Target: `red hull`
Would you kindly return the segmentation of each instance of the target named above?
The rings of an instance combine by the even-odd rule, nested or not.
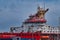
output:
[[[36,38],[34,39],[39,40],[41,37],[39,33],[0,33],[0,38],[11,38],[15,37],[26,38]]]

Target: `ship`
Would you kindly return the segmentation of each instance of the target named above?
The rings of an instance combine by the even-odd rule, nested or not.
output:
[[[45,19],[45,15],[47,11],[48,13],[49,9],[50,8],[44,9],[39,6],[37,8],[37,12],[34,14],[29,16],[29,18],[28,18],[24,21],[22,23],[21,27],[10,27],[10,31],[8,32],[1,32],[0,35],[0,40],[60,40],[60,27],[53,27],[45,23],[48,21]]]

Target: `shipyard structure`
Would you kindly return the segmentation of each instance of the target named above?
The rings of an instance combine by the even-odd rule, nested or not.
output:
[[[36,9],[38,9],[36,13],[37,14],[31,15],[30,15],[28,19],[27,19],[22,23],[21,27],[12,27],[10,28],[10,32],[4,32],[0,33],[0,40],[60,40],[60,27],[53,27],[47,24],[46,25],[47,20],[45,18],[46,11],[47,13],[49,9],[45,9],[41,8],[38,6],[38,8]]]

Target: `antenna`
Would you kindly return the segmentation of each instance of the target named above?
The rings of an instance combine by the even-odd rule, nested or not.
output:
[[[45,11],[45,1],[43,0],[43,7]]]

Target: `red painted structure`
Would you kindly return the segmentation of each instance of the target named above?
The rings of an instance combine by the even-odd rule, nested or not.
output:
[[[36,22],[45,23],[46,21],[46,20],[42,18],[43,19],[34,19],[24,21],[26,22],[30,22],[28,23],[32,22],[35,23]]]
[[[26,38],[36,38],[34,39],[39,40],[41,38],[40,33],[0,33],[0,38],[11,38],[15,37]]]

